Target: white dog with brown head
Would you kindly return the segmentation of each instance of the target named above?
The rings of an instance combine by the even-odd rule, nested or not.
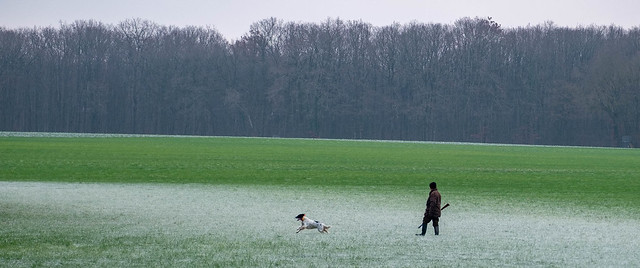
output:
[[[301,221],[301,225],[302,226],[298,227],[296,234],[305,229],[316,229],[321,233],[328,233],[328,230],[331,226],[321,223],[321,222],[310,219],[304,214],[300,214],[295,217],[295,218],[300,221]]]

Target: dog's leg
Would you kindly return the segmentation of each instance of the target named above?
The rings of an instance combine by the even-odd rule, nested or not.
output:
[[[328,233],[328,225],[322,224],[321,223],[318,227],[318,231],[321,233]]]

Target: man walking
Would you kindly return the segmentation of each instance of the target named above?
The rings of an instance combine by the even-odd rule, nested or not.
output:
[[[426,204],[426,208],[423,220],[421,234],[415,234],[417,235],[424,236],[426,232],[427,228],[427,224],[432,220],[435,232],[435,235],[439,235],[439,218],[441,215],[441,196],[437,189],[436,182],[431,182],[429,186],[430,186],[430,191],[428,199]]]

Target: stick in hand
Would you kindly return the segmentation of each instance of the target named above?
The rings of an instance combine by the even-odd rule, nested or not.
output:
[[[449,206],[451,205],[448,203],[444,205],[441,209],[441,211],[448,207]],[[424,225],[422,223],[418,228],[420,228]]]

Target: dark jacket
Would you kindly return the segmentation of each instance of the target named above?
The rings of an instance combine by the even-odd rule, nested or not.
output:
[[[430,218],[435,217],[440,217],[441,215],[441,196],[437,189],[434,189],[430,191],[429,197],[427,201],[426,207],[425,216]]]

